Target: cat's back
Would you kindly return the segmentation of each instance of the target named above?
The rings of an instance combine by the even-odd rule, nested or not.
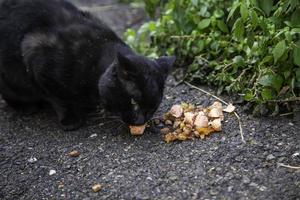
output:
[[[79,16],[81,14],[79,10],[71,4],[65,1],[61,0],[4,0],[0,0],[0,34],[12,34],[17,33],[25,34],[32,31],[39,29],[48,28],[48,29],[58,24],[67,24],[71,22],[71,20],[76,20]]]
[[[26,34],[39,31],[49,31],[58,32],[59,30],[69,26],[76,25],[86,26],[88,29],[92,30],[101,38],[108,38],[111,40],[120,41],[117,35],[107,26],[100,20],[86,12],[81,11],[72,4],[64,0],[0,0],[0,47],[13,47],[18,48],[21,41]]]

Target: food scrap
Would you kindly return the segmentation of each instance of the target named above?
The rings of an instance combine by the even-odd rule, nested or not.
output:
[[[92,186],[93,193],[94,191],[95,193],[100,191],[102,189],[102,185],[100,184],[96,184]]]
[[[235,108],[232,104],[228,104],[227,108],[223,109],[222,103],[216,101],[210,106],[206,108],[199,106],[195,106],[191,104],[183,103],[180,105],[175,105],[164,115],[163,120],[167,127],[162,128],[161,132],[164,136],[164,140],[168,143],[177,140],[186,140],[195,138],[199,138],[203,139],[207,136],[214,132],[218,132],[222,130],[222,125],[221,123],[224,119],[223,111],[230,113],[234,112]]]
[[[224,109],[223,110],[224,112],[231,113],[235,111],[235,106],[234,106],[231,104],[230,104]]]
[[[137,136],[138,135],[142,135],[143,134],[146,127],[146,124],[139,126],[129,126],[130,132],[131,134]]]
[[[80,152],[76,150],[74,150],[70,152],[67,154],[71,157],[78,157],[80,154]]]

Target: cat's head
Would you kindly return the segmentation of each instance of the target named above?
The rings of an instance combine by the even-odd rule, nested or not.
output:
[[[151,119],[161,102],[163,95],[164,84],[170,70],[175,61],[175,56],[167,57],[163,57],[153,60],[137,55],[129,55],[125,56],[118,53],[117,60],[106,71],[99,81],[99,92],[102,100],[107,110],[121,117],[122,120],[128,124],[133,125],[140,125],[145,123],[150,119]]]

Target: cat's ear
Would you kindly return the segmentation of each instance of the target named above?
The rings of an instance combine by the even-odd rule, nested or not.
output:
[[[123,54],[119,53],[117,54],[118,64],[117,69],[118,75],[122,77],[123,78],[127,79],[131,79],[137,76],[138,76],[138,72],[136,67],[135,66],[133,59],[131,56],[121,55]]]
[[[165,56],[161,57],[157,59],[156,60],[156,61],[159,65],[163,71],[165,75],[168,75],[171,70],[172,67],[176,59],[176,57],[174,56]]]

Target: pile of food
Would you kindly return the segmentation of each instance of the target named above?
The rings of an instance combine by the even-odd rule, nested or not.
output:
[[[207,136],[214,132],[218,132],[222,130],[222,126],[221,122],[224,120],[224,116],[223,111],[230,113],[234,112],[235,108],[232,104],[229,104],[224,110],[221,102],[216,101],[210,106],[206,108],[200,106],[196,106],[192,104],[184,103],[180,105],[173,105],[169,112],[164,115],[162,120],[164,123],[165,127],[161,129],[161,133],[165,136],[163,136],[164,140],[168,143],[177,140],[186,140],[195,138],[199,138],[203,139]],[[131,126],[130,129],[132,135],[142,135],[146,126],[145,125],[141,126]]]

